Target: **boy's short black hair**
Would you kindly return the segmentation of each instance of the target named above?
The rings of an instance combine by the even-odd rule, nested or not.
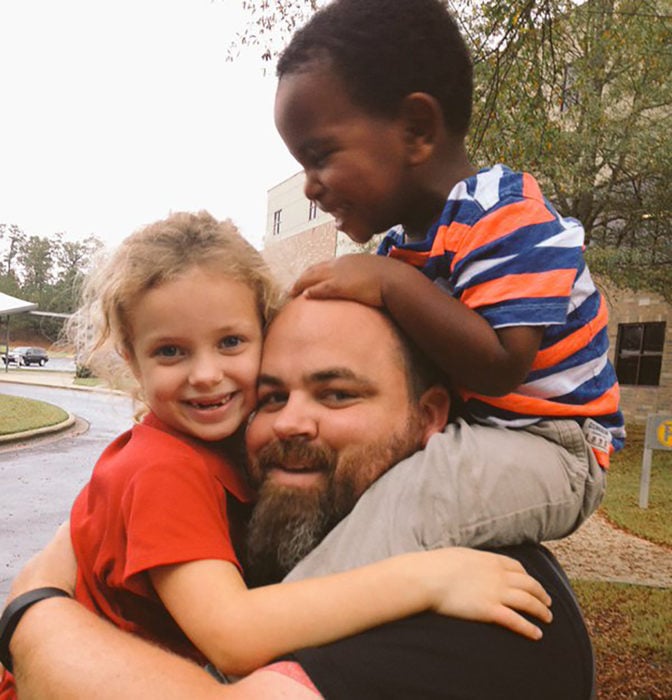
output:
[[[280,57],[277,66],[277,76],[300,72],[316,61],[326,60],[344,82],[354,102],[376,116],[396,117],[403,98],[413,92],[425,92],[437,99],[441,106],[446,127],[458,135],[465,135],[468,129],[472,108],[473,74],[470,54],[456,23],[442,0],[335,0],[314,14],[306,25],[297,31]]]

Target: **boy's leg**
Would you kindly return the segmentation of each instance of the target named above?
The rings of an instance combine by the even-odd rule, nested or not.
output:
[[[561,538],[576,529],[599,505],[604,491],[604,475],[584,437],[581,428],[573,421],[549,421],[527,430],[513,430],[474,425],[459,421],[447,426],[446,432],[432,436],[424,450],[413,455],[394,467],[367,490],[353,510],[289,576],[290,580],[352,568],[399,553],[446,546],[496,546]]]

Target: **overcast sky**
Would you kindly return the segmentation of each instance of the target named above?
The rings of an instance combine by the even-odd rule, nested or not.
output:
[[[245,22],[238,0],[0,0],[0,223],[17,224],[28,234],[47,235],[62,231],[75,240],[92,233],[113,246],[137,227],[168,215],[169,211],[206,209],[219,218],[230,217],[253,244],[260,246],[266,219],[266,190],[299,170],[274,130],[272,109],[275,84],[272,66],[264,77],[262,62],[252,50],[232,63],[225,62],[229,41]]]

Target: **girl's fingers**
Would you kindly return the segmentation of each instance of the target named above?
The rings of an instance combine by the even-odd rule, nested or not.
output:
[[[493,622],[527,638],[535,641],[541,639],[542,635],[542,630],[509,607],[504,605],[497,607],[493,618]]]
[[[538,581],[526,573],[512,572],[507,574],[509,584],[514,588],[518,588],[523,590],[534,596],[547,606],[551,606],[552,600],[550,596]]]
[[[550,623],[552,620],[552,612],[547,606],[536,597],[525,591],[518,588],[514,588],[509,590],[507,594],[502,597],[502,603],[512,609],[529,614],[545,623]]]

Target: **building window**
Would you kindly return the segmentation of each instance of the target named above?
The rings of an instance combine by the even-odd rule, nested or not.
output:
[[[659,386],[660,380],[666,322],[645,323],[619,324],[616,349],[616,371],[620,384],[627,385]]]
[[[281,218],[281,209],[274,211],[273,218],[273,222],[272,235],[276,236],[280,234]]]
[[[317,205],[316,201],[310,199],[309,204],[309,209],[308,220],[310,221],[316,218],[317,214]]]

